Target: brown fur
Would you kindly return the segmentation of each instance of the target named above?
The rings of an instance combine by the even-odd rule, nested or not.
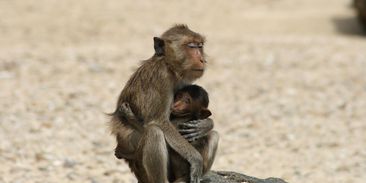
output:
[[[182,132],[183,135],[192,135],[192,133],[196,133],[192,142],[190,142],[200,153],[203,159],[203,174],[207,173],[210,169],[214,160],[217,148],[219,136],[217,132],[212,130],[213,128],[213,123],[211,119],[205,119],[211,115],[211,112],[207,109],[209,101],[207,92],[202,88],[196,85],[189,85],[176,92],[170,118],[171,121],[177,129],[184,130],[198,130],[188,133]],[[189,179],[189,163],[186,161],[173,150],[169,149],[169,171],[168,175],[171,182],[180,182],[182,181],[187,182]],[[120,112],[123,113],[123,117],[127,119],[129,123],[133,124],[139,121],[138,120],[131,110],[128,104],[124,102],[121,106]],[[192,128],[188,128],[183,124],[192,125],[196,125]],[[190,121],[201,119],[198,123],[194,124]],[[119,150],[117,145],[116,156],[118,157]],[[133,142],[137,144],[138,140]],[[142,137],[138,135],[138,139]],[[132,170],[135,167],[131,167]]]
[[[112,113],[111,128],[111,132],[118,137],[118,144],[122,144],[120,148],[124,157],[129,163],[131,167],[135,167],[134,172],[140,182],[155,183],[166,182],[167,178],[167,144],[190,164],[190,182],[199,182],[202,172],[202,158],[198,151],[183,138],[169,121],[170,107],[173,99],[174,91],[176,91],[181,87],[190,83],[202,76],[203,72],[197,72],[197,68],[203,71],[205,64],[203,49],[199,49],[188,48],[187,44],[193,42],[205,42],[202,36],[190,30],[185,25],[177,25],[167,31],[159,38],[154,39],[160,46],[156,47],[156,54],[151,58],[143,62],[143,63],[131,77],[123,89],[118,100],[116,110]],[[134,114],[142,121],[144,121],[143,126],[142,138],[138,143],[138,147],[126,145],[133,139],[135,131],[133,127],[127,124],[121,116],[119,108],[125,102],[129,104]],[[137,161],[131,159],[137,149]]]
[[[202,119],[196,124],[195,129],[198,129],[200,133],[198,139],[190,142],[200,153],[203,159],[203,174],[205,174],[210,170],[213,163],[215,157],[218,144],[219,136],[217,132],[213,130],[213,123],[211,119],[205,119],[211,115],[211,112],[207,109],[209,101],[207,92],[203,88],[196,85],[193,85],[185,87],[177,92],[174,100],[174,104],[172,108],[172,113],[170,117],[171,121],[177,129],[185,130],[185,127],[180,125],[188,124],[193,125],[189,121]],[[189,165],[187,161],[186,161],[174,151],[170,151],[170,167],[169,180],[176,182],[189,182]],[[185,102],[184,99],[188,99],[189,102]],[[189,133],[182,133],[183,135],[186,134],[191,134]]]

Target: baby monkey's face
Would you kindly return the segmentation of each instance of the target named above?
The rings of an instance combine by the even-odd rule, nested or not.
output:
[[[192,97],[188,92],[179,92],[179,90],[175,96],[171,111],[173,115],[181,117],[191,116],[197,119],[205,119],[211,115],[211,113],[203,104],[200,100],[194,99]]]

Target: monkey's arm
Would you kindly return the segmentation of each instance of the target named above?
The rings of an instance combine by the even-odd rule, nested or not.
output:
[[[126,118],[125,122],[130,125],[134,128],[140,132],[144,131],[143,130],[143,126],[139,123],[142,123],[140,122],[132,111],[129,105],[129,103],[125,102],[123,102],[119,108],[120,113],[125,120]]]
[[[192,142],[200,138],[207,136],[209,132],[213,129],[214,125],[213,120],[209,118],[206,119],[189,121],[178,125],[178,130],[182,136],[190,142]]]

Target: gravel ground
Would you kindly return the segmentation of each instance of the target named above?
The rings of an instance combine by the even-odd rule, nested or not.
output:
[[[209,57],[209,67],[204,77],[196,82],[208,90],[211,102],[210,106],[216,126],[221,136],[217,157],[212,169],[236,171],[263,178],[271,176],[283,178],[289,182],[362,183],[366,178],[366,38],[357,22],[348,0],[284,0],[172,1],[162,0],[157,2],[138,0],[134,1],[70,0],[1,0],[0,8],[0,183],[44,183],[75,182],[98,183],[104,182],[123,183],[136,182],[125,163],[116,159],[113,154],[115,143],[107,128],[108,119],[104,113],[113,111],[118,95],[124,84],[143,59],[147,59],[153,54],[152,37],[158,35],[175,23],[186,23],[193,29],[206,35],[208,40],[206,50]]]

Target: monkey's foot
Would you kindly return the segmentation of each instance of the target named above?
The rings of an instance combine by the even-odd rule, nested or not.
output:
[[[123,115],[124,113],[125,117],[127,117],[128,119],[132,118],[136,117],[135,116],[131,109],[129,105],[129,103],[125,102],[124,102],[120,105],[119,109],[120,113],[121,111]]]

